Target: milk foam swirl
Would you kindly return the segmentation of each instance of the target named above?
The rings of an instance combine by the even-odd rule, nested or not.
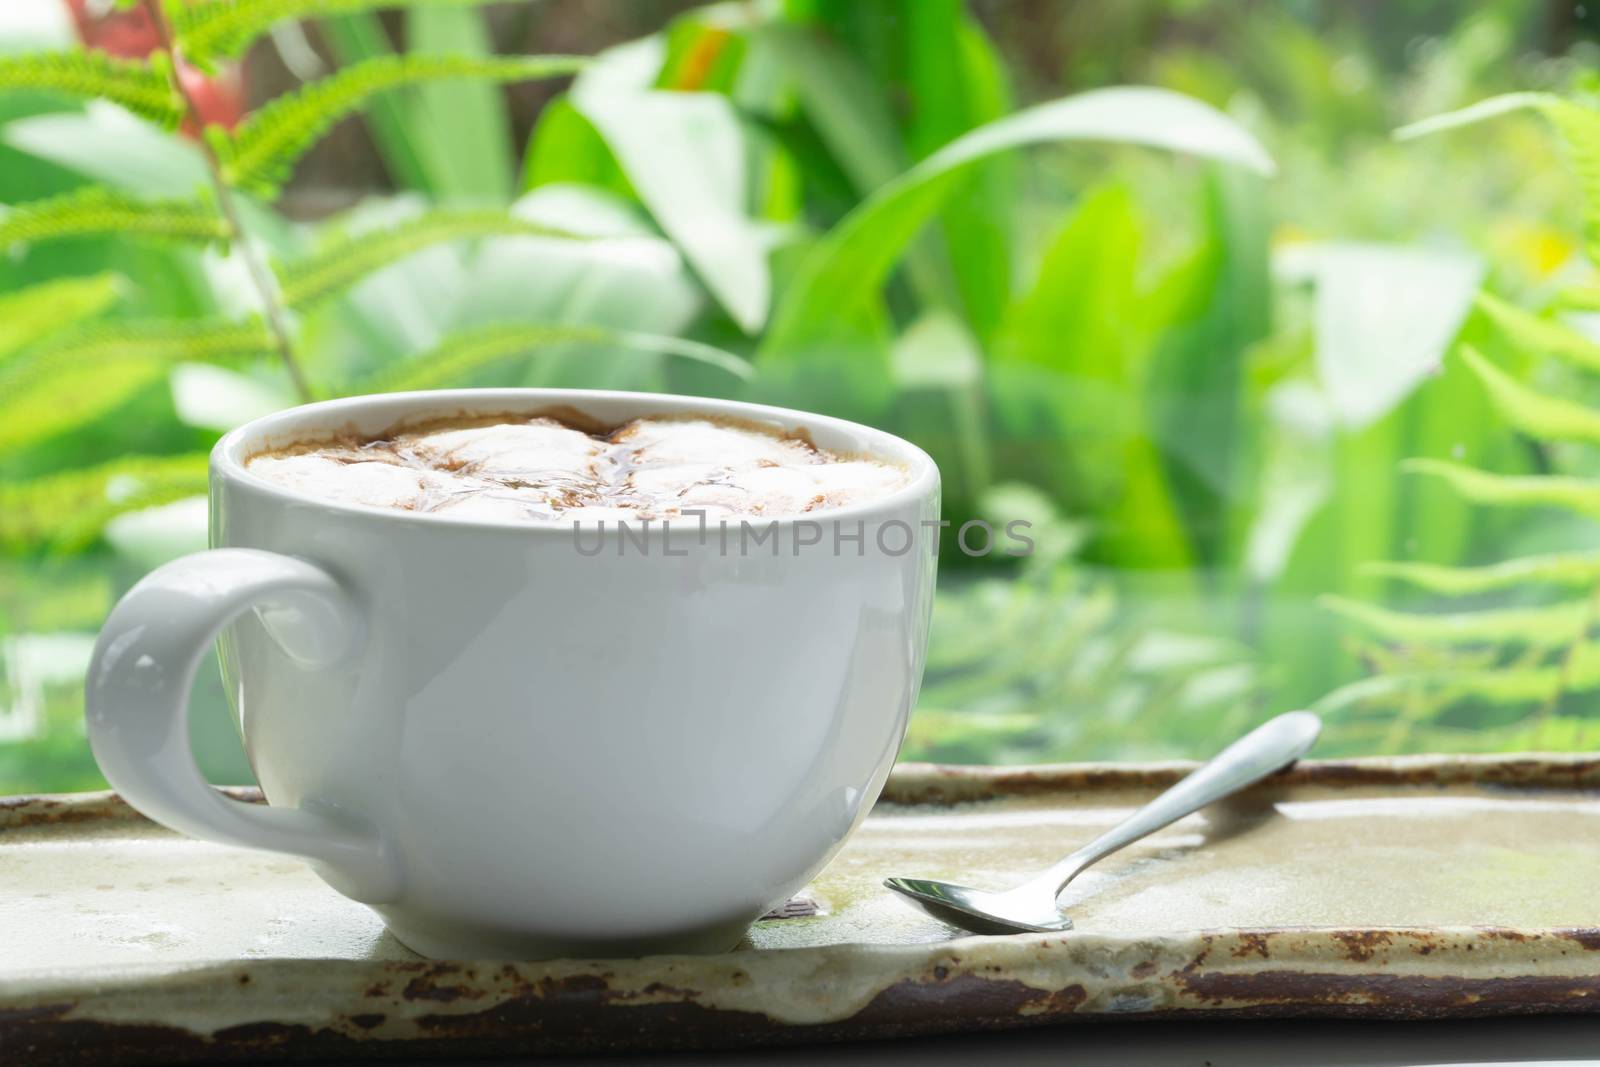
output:
[[[248,471],[278,485],[322,499],[482,520],[519,522],[667,519],[702,512],[706,521],[749,516],[772,518],[799,515],[881,497],[907,483],[906,470],[880,461],[837,455],[798,438],[780,436],[758,427],[694,418],[641,418],[604,434],[590,434],[548,416],[481,425],[435,426],[369,440],[302,445],[257,455],[247,460]]]

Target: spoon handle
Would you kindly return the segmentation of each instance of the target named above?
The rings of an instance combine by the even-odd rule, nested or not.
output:
[[[1309,711],[1294,711],[1275,717],[1227,747],[1223,751],[1123,821],[1056,865],[1040,881],[1056,877],[1058,893],[1075,875],[1097,861],[1199,809],[1252,784],[1300,758],[1312,747],[1322,727],[1319,717]]]

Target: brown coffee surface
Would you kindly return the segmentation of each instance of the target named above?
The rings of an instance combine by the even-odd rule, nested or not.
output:
[[[905,485],[908,473],[897,465],[828,452],[799,437],[782,436],[758,426],[706,418],[640,418],[606,432],[588,432],[552,416],[488,422],[438,423],[373,438],[306,443],[249,457],[246,469],[272,483],[322,499],[481,520],[525,521],[669,519],[703,511],[707,523],[740,516],[787,517],[874,499]]]

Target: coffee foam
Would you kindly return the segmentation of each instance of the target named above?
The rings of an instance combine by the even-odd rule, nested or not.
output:
[[[906,484],[908,473],[897,465],[820,450],[804,438],[783,436],[756,425],[704,418],[642,418],[603,433],[590,433],[553,418],[540,417],[469,424],[437,424],[375,438],[300,445],[252,456],[245,464],[250,472],[283,487],[323,499],[479,520],[516,522],[669,519],[700,511],[709,523],[731,518],[793,516],[878,498]]]

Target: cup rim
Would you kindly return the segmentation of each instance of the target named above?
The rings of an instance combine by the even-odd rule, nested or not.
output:
[[[906,468],[911,473],[906,484],[882,496],[821,511],[771,517],[739,516],[739,520],[786,528],[798,523],[865,518],[875,513],[888,513],[937,491],[941,479],[936,465],[925,450],[898,436],[862,423],[780,406],[675,393],[530,387],[522,388],[468,388],[365,394],[297,405],[252,420],[226,433],[212,449],[209,462],[213,479],[226,478],[265,496],[298,505],[312,504],[340,512],[380,517],[390,521],[477,530],[570,533],[573,528],[620,530],[622,524],[593,520],[534,522],[470,518],[334,500],[291,489],[251,473],[245,465],[248,445],[293,424],[301,437],[312,437],[319,429],[336,431],[338,418],[385,407],[395,409],[397,425],[409,415],[427,417],[427,408],[436,406],[443,418],[452,410],[452,402],[465,403],[455,411],[507,411],[564,405],[581,409],[584,400],[623,405],[640,404],[666,414],[674,409],[784,424],[787,428],[866,438],[866,453]]]

